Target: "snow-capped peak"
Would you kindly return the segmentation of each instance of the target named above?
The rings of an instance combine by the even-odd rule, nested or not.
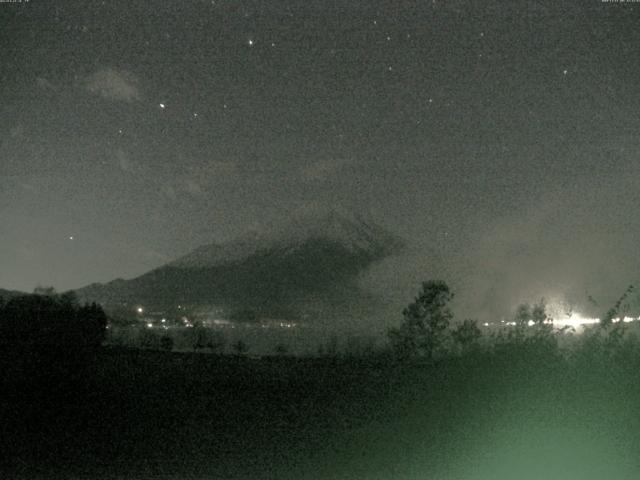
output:
[[[237,262],[257,253],[272,250],[286,250],[295,248],[310,240],[323,240],[339,244],[350,252],[368,252],[376,255],[393,250],[399,245],[399,240],[382,228],[357,216],[333,210],[323,212],[314,210],[294,215],[285,222],[271,225],[260,232],[252,232],[232,241],[222,244],[213,243],[199,248],[170,264],[171,266],[188,268],[213,266]]]

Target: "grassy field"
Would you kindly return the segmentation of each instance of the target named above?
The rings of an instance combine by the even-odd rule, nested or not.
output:
[[[252,359],[199,354],[103,349],[80,379],[51,382],[6,382],[2,402],[2,478],[209,479],[534,479],[638,478],[640,471],[640,361],[635,354],[620,358],[571,360],[512,353],[471,355],[444,360],[437,365],[397,364],[375,359],[281,358]]]

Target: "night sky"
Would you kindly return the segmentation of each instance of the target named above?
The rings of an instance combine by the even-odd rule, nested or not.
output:
[[[542,296],[581,304],[588,292],[607,302],[639,278],[640,90],[640,6],[595,0],[565,1],[261,1],[33,1],[0,5],[0,288],[31,290],[38,284],[64,289],[138,275],[212,241],[224,241],[306,209],[333,208],[365,213],[410,243],[409,257],[381,265],[368,280],[375,288],[391,279],[401,295],[412,297],[418,281],[439,276],[451,282],[470,310],[485,314]]]

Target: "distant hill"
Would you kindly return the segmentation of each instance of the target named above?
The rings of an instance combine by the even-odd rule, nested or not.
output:
[[[120,279],[104,284],[94,284],[76,291],[82,300],[99,302],[104,305],[134,302],[160,309],[181,304],[222,307],[227,313],[238,315],[245,311],[259,317],[338,317],[363,308],[373,307],[373,300],[359,289],[357,280],[372,264],[401,250],[403,242],[381,227],[360,218],[332,211],[325,214],[303,216],[259,234],[254,233],[224,244],[214,243],[200,247],[185,256],[131,280]]]
[[[11,298],[22,295],[26,295],[26,293],[24,292],[1,289],[0,290],[0,298],[4,299],[5,301]]]

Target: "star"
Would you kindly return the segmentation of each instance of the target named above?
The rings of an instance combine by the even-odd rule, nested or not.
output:
[[[68,237],[70,241],[73,241],[74,240],[74,236],[72,235]]]
[[[251,46],[255,45],[254,44],[254,41],[251,39],[248,40],[248,45]]]
[[[167,106],[163,103],[160,103],[159,106],[161,109],[165,109],[166,107]]]
[[[563,75],[567,75],[568,71],[566,68],[564,71],[563,69]]]

